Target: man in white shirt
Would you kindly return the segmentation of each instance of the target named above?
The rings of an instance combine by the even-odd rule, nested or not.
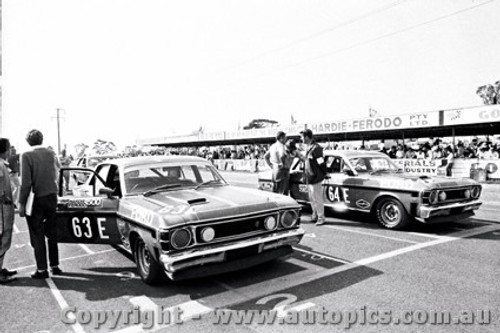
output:
[[[284,163],[284,159],[286,155],[285,148],[286,135],[283,131],[278,131],[276,135],[276,142],[271,145],[269,149],[264,156],[265,162],[272,170],[273,192],[284,194],[288,191],[289,171],[286,167]]]

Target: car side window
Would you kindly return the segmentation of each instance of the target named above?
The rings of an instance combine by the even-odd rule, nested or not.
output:
[[[100,166],[99,166],[97,170],[96,169],[98,175],[104,180],[107,181],[110,169],[110,165],[102,165]],[[103,184],[99,179],[95,179],[98,177],[93,177],[95,178],[94,180],[95,192],[97,196],[98,194],[100,189],[106,187],[106,184]]]
[[[120,179],[119,171],[117,166],[114,166],[110,168],[110,173],[109,171],[108,179],[106,179],[107,185],[109,188],[113,190],[113,195],[120,197],[122,196],[121,186]]]
[[[342,158],[337,156],[329,156],[326,161],[327,168],[327,172],[332,173],[339,173],[343,172],[343,166],[344,164]]]

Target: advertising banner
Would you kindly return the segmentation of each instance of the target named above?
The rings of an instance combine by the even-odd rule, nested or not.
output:
[[[403,115],[395,116],[379,117],[358,119],[337,121],[328,121],[306,124],[306,127],[310,129],[315,133],[320,134],[353,132],[372,131],[376,130],[378,131],[400,129],[408,129],[415,128],[439,126],[439,112],[427,112]]]
[[[403,170],[404,174],[411,175],[417,175],[438,176],[438,168],[443,165],[443,160],[439,159],[438,160],[428,159],[391,159],[397,166]]]
[[[463,109],[449,110],[444,111],[443,125],[453,125],[468,124],[479,123],[500,122],[500,105],[486,105],[480,107]]]

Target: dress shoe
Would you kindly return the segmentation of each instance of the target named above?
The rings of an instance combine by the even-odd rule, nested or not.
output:
[[[51,273],[54,275],[62,275],[63,273],[63,271],[57,266],[53,267],[51,267]]]
[[[1,275],[2,274],[5,276],[12,276],[18,273],[17,272],[16,270],[9,270],[5,268],[4,267],[1,271]]]
[[[30,276],[34,279],[45,279],[49,278],[49,276],[48,271],[39,271],[37,270]]]
[[[316,223],[314,224],[317,226],[323,225],[325,222],[325,220],[323,219],[318,219]]]
[[[17,278],[11,276],[7,276],[1,273],[0,274],[0,284],[5,284],[15,281]]]

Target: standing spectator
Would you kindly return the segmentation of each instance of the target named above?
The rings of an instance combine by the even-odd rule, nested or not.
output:
[[[20,176],[19,155],[14,146],[10,146],[10,156],[8,159],[8,165],[10,170],[10,174],[12,189],[12,196],[15,209],[19,208],[19,199],[20,181],[19,174]]]
[[[285,154],[285,147],[286,135],[283,131],[278,131],[276,135],[276,142],[272,144],[270,148],[264,157],[266,163],[272,170],[273,192],[283,194],[287,191],[289,179],[289,171],[285,167],[283,161]]]
[[[449,145],[445,147],[447,165],[446,163],[446,176],[452,176],[452,169],[454,161],[454,157],[453,148]]]
[[[60,163],[63,168],[69,167],[72,161],[72,157],[70,154],[68,157],[66,150],[67,149],[63,149],[61,154]],[[64,171],[63,175],[64,181],[65,190],[68,191],[69,191],[70,172],[68,171]]]
[[[9,171],[7,167],[7,161],[10,154],[10,143],[8,139],[2,138],[0,140],[0,208],[1,212],[0,217],[0,284],[10,283],[16,279],[13,277],[18,271],[13,271],[3,268],[3,263],[6,252],[10,249],[11,244],[15,213],[14,208],[13,195],[11,185],[11,180],[9,175]]]
[[[308,189],[312,210],[312,222],[316,222],[316,225],[321,225],[325,223],[324,204],[322,186],[322,182],[326,176],[326,166],[323,154],[323,150],[319,144],[314,140],[313,133],[310,129],[306,129],[300,133],[305,146],[304,167],[304,176]]]
[[[404,146],[402,144],[398,144],[397,149],[395,154],[395,158],[399,159],[403,159],[405,156]]]
[[[392,145],[390,149],[387,154],[388,154],[388,155],[391,159],[395,159],[396,157],[396,155],[397,149],[395,145]]]
[[[48,237],[48,247],[49,261],[51,268],[52,274],[58,275],[62,274],[59,264],[58,246],[56,236],[56,217],[57,195],[56,164],[57,157],[53,151],[47,148],[42,147],[43,140],[43,136],[41,132],[35,129],[28,132],[26,139],[32,150],[23,153],[21,157],[21,177],[20,208],[19,213],[21,217],[26,216],[28,224],[31,244],[34,249],[37,269],[30,277],[37,279],[50,277],[47,270],[47,249],[44,237]],[[33,192],[34,196],[31,212],[26,212],[26,205],[30,191]]]

